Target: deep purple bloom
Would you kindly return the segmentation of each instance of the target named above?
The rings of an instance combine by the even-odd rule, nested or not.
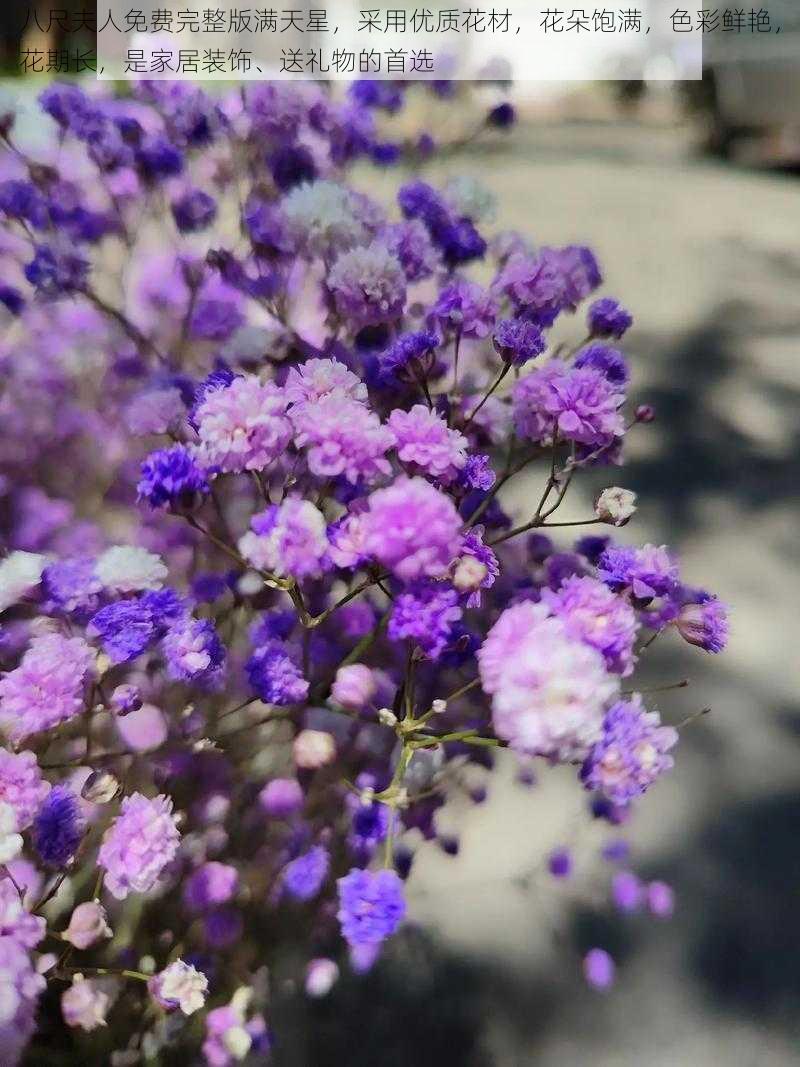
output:
[[[279,189],[285,191],[303,182],[313,181],[317,176],[317,168],[312,154],[309,149],[301,145],[287,145],[281,147],[269,157],[268,162],[275,183]]]
[[[569,877],[572,871],[573,865],[572,855],[568,849],[563,847],[555,849],[551,852],[548,858],[548,870],[553,877],[561,879]]]
[[[575,359],[574,366],[578,368],[591,367],[601,372],[608,381],[619,390],[624,390],[630,380],[630,371],[625,357],[616,349],[605,345],[595,344],[584,348]]]
[[[417,375],[423,379],[431,368],[433,363],[433,353],[439,342],[435,334],[428,332],[417,332],[400,335],[387,350],[379,356],[379,379],[385,383],[393,380],[414,381]]]
[[[675,590],[678,578],[678,569],[664,545],[660,547],[649,544],[639,548],[611,545],[603,552],[598,562],[598,577],[614,591],[629,589],[636,600],[646,602],[657,596],[667,595]]]
[[[499,129],[507,129],[514,125],[516,118],[516,111],[512,104],[506,101],[494,106],[488,113],[486,117],[486,125]]]
[[[36,247],[33,260],[25,266],[25,275],[28,280],[42,296],[54,298],[80,291],[85,287],[89,271],[89,262],[80,255],[66,248],[54,245],[40,245]]]
[[[215,199],[201,189],[190,189],[172,203],[171,209],[177,228],[183,233],[193,233],[203,230],[214,221],[217,213],[217,207]]]
[[[287,705],[303,701],[308,694],[309,682],[304,678],[301,670],[290,653],[287,646],[274,639],[255,649],[246,665],[247,674],[251,687],[265,702],[280,705]]]
[[[403,920],[405,913],[405,904],[401,878],[392,870],[371,871],[354,869],[338,880],[339,900],[340,905],[338,916],[344,937],[351,946],[376,945],[392,935]]]
[[[186,445],[176,444],[169,448],[153,451],[143,462],[137,490],[139,499],[146,501],[152,508],[171,507],[189,509],[210,492],[210,487],[204,470],[199,467]]]
[[[282,885],[288,894],[298,900],[307,901],[318,895],[327,877],[330,864],[330,858],[326,849],[321,846],[314,846],[305,853],[290,862],[284,869],[281,877]]]
[[[43,571],[42,582],[46,595],[54,607],[67,614],[74,614],[82,621],[99,609],[102,590],[102,581],[94,574],[95,560],[91,557],[77,557],[54,561]]]
[[[162,136],[153,136],[146,139],[138,148],[137,157],[138,163],[146,177],[156,181],[177,175],[184,169],[184,157],[178,148],[166,138]]]
[[[82,839],[84,828],[84,821],[81,815],[78,799],[71,790],[63,786],[55,786],[44,800],[34,820],[32,828],[32,838],[34,846],[41,860],[49,866],[62,867],[74,856]]]
[[[462,612],[459,602],[459,594],[449,583],[425,581],[415,583],[395,598],[387,633],[392,641],[410,640],[430,659],[437,660],[450,641],[453,625],[461,618]]]
[[[633,325],[633,316],[618,302],[611,298],[604,298],[595,302],[590,306],[587,316],[587,324],[591,335],[595,337],[607,337],[620,338]]]
[[[17,316],[21,313],[25,306],[25,300],[20,291],[12,286],[4,284],[0,284],[0,303],[13,315]]]
[[[498,323],[493,336],[493,345],[504,361],[520,366],[545,351],[547,344],[540,327],[534,323],[521,319],[504,319]]]
[[[157,639],[157,631],[153,615],[141,597],[119,601],[100,609],[90,620],[90,632],[99,636],[102,647],[113,663],[123,663],[134,659],[148,648]]]
[[[46,199],[35,185],[31,181],[15,180],[10,180],[0,183],[0,211],[10,218],[23,220],[37,229],[45,228],[49,221],[49,213]]]

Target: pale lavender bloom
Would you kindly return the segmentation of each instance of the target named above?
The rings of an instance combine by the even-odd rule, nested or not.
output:
[[[331,698],[342,706],[349,709],[358,710],[366,706],[373,698],[377,691],[377,684],[370,668],[361,663],[352,663],[338,669],[331,690]]]
[[[251,519],[251,529],[239,541],[239,551],[255,567],[280,577],[291,577],[298,579],[320,576],[327,567],[328,540],[326,523],[322,514],[310,501],[289,497],[279,505],[273,505]]]
[[[81,637],[66,638],[56,633],[48,633],[33,639],[19,666],[0,679],[0,722],[15,742],[72,718],[84,709],[86,680],[92,669],[95,659],[94,652]]]
[[[197,456],[198,461],[208,468],[217,468],[223,472],[260,471],[270,466],[284,453],[292,438],[292,426],[286,415],[286,396],[273,382],[261,382],[256,376],[235,377],[228,385],[208,392],[194,413],[200,440]]]
[[[569,576],[555,591],[544,589],[541,596],[552,612],[564,622],[567,634],[573,639],[582,641],[596,649],[603,655],[608,670],[616,672],[625,677],[632,673],[634,664],[633,648],[639,628],[634,610],[626,601],[612,592],[601,582],[591,577]]]
[[[172,813],[172,800],[162,794],[150,800],[139,793],[133,793],[122,801],[120,813],[106,832],[99,850],[98,864],[106,870],[104,884],[116,899],[125,899],[130,892],[146,892],[155,886],[164,869],[175,857],[180,839],[176,818]]]
[[[368,552],[405,582],[418,577],[442,577],[458,553],[461,541],[461,520],[451,499],[421,478],[400,477],[389,487],[375,491],[369,499],[369,509],[365,521],[366,528],[365,545]]]
[[[67,928],[62,935],[63,939],[79,950],[85,950],[101,940],[112,936],[112,931],[108,924],[105,910],[98,900],[94,900],[79,904],[73,911]]]
[[[327,277],[327,284],[339,313],[344,319],[360,326],[377,324],[394,320],[401,314],[406,300],[405,275],[397,258],[379,241],[367,247],[358,247],[346,252],[337,259]]]
[[[496,734],[518,751],[566,762],[583,759],[592,745],[600,739],[605,708],[618,691],[618,679],[607,672],[602,656],[594,649],[569,638],[563,621],[548,615],[547,605],[527,603],[506,610],[488,634],[478,654],[479,670],[484,690],[492,696],[493,721]],[[509,641],[509,629],[514,633]]]
[[[168,630],[161,645],[166,661],[168,675],[176,680],[197,683],[201,688],[214,689],[221,685],[224,675],[226,652],[213,623],[207,619],[194,619],[187,617],[179,620]]]
[[[306,403],[314,403],[332,394],[363,402],[368,399],[367,386],[342,363],[335,359],[324,359],[310,359],[296,367],[290,367],[284,386],[284,392],[288,403],[296,407]]]
[[[437,325],[443,329],[460,333],[463,337],[484,338],[488,336],[494,325],[498,310],[497,305],[492,295],[473,282],[460,276],[441,291],[427,319],[431,325]]]

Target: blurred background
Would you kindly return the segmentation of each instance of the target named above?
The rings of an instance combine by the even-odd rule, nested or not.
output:
[[[683,730],[675,770],[646,798],[631,825],[616,829],[591,822],[564,770],[537,769],[536,785],[520,784],[516,762],[502,754],[482,804],[464,795],[438,828],[455,857],[432,843],[420,850],[409,889],[414,924],[369,978],[344,978],[327,999],[311,1005],[276,975],[274,986],[278,1067],[584,1067],[677,1067],[684,1064],[776,1067],[800,1062],[800,714],[798,664],[800,453],[800,4],[786,0],[782,35],[721,43],[708,49],[702,83],[527,84],[514,89],[520,122],[510,135],[472,144],[429,166],[430,180],[461,172],[479,179],[498,200],[496,228],[517,227],[539,244],[582,242],[595,248],[606,273],[605,292],[621,299],[637,316],[625,346],[634,368],[635,401],[654,404],[657,422],[630,435],[627,465],[610,479],[640,493],[640,509],[624,540],[667,542],[679,553],[687,582],[708,586],[732,606],[732,641],[723,658],[704,657],[667,636],[648,651],[645,678],[653,687],[689,678],[691,685],[653,698],[670,723],[708,706],[712,711]],[[627,865],[645,880],[662,879],[675,888],[677,909],[671,920],[617,913],[608,892],[616,867],[599,856],[603,846],[621,835],[632,844]],[[580,958],[594,944],[608,949],[618,962],[617,987],[604,995],[583,983]],[[5,0],[2,13],[5,67],[14,70],[26,6]],[[575,850],[576,872],[560,883],[547,873],[546,856],[562,844]],[[564,520],[588,514],[593,492],[610,481],[601,474],[566,501]],[[3,87],[5,98],[30,99],[42,83],[11,79]],[[538,490],[531,482],[515,488],[518,504]],[[464,102],[481,114],[483,88]],[[389,170],[383,178],[387,197],[399,174]]]

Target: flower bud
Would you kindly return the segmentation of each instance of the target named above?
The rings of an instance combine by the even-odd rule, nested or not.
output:
[[[67,929],[63,934],[63,939],[79,950],[87,949],[102,939],[113,936],[112,931],[108,924],[105,910],[99,901],[94,900],[80,904],[73,910]]]
[[[318,958],[310,961],[306,969],[305,984],[305,991],[308,996],[318,998],[326,996],[339,978],[339,968],[333,960],[325,958]]]
[[[81,790],[81,795],[84,800],[96,804],[106,804],[113,800],[120,788],[119,781],[111,772],[104,770],[97,770],[90,773]]]
[[[460,592],[474,591],[480,587],[487,574],[487,566],[475,557],[470,555],[466,555],[459,559],[454,569],[452,581],[454,587]]]
[[[635,411],[635,416],[636,422],[647,423],[654,421],[655,417],[655,409],[650,405],[639,405]]]
[[[611,487],[602,491],[595,505],[595,514],[601,522],[617,526],[621,526],[627,523],[637,509],[635,504],[636,494],[629,490],[619,487]]]
[[[328,732],[312,729],[304,729],[296,736],[293,747],[294,758],[297,766],[306,769],[316,769],[332,762],[336,755],[336,749],[333,737]]]
[[[115,688],[111,695],[109,705],[112,711],[121,716],[123,716],[140,709],[143,702],[138,687],[131,684],[121,684]]]
[[[105,1018],[110,1002],[109,996],[104,992],[95,981],[87,980],[80,974],[75,974],[73,981],[73,985],[63,993],[61,1001],[62,1014],[67,1026],[78,1027],[87,1032],[107,1024]]]
[[[284,818],[300,811],[304,803],[304,793],[299,783],[295,779],[277,778],[267,783],[259,794],[259,802],[264,811],[273,818]]]
[[[395,727],[398,721],[396,714],[390,708],[381,708],[378,712],[378,721],[383,725],[390,727]]]
[[[345,708],[352,710],[360,710],[372,700],[378,688],[372,672],[366,665],[359,663],[353,663],[338,669],[331,691],[332,699]]]

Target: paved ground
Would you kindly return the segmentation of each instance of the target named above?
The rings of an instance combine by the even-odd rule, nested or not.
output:
[[[716,661],[667,641],[654,647],[649,672],[654,682],[692,676],[692,688],[660,698],[672,721],[707,704],[714,714],[685,731],[676,772],[644,804],[633,836],[637,869],[676,884],[679,912],[671,924],[616,919],[604,904],[604,870],[596,867],[597,840],[592,829],[579,840],[585,865],[572,898],[553,893],[545,878],[519,885],[553,843],[575,837],[577,805],[574,787],[561,772],[546,773],[537,791],[525,791],[501,774],[485,807],[463,811],[463,854],[455,861],[424,849],[414,882],[413,909],[436,942],[408,946],[409,966],[382,976],[365,997],[345,987],[336,1008],[360,1013],[357,1045],[339,1044],[334,1026],[308,1055],[308,1063],[435,1064],[439,1067],[584,1067],[675,1067],[690,1063],[769,1067],[799,1062],[800,934],[796,903],[800,876],[800,710],[797,697],[798,540],[800,340],[800,192],[796,178],[740,170],[691,158],[685,130],[579,123],[523,128],[506,149],[473,153],[455,164],[483,179],[500,199],[500,224],[520,226],[539,243],[583,240],[599,250],[609,289],[635,310],[638,324],[629,341],[639,392],[659,408],[658,427],[632,440],[628,466],[619,480],[641,493],[640,521],[625,532],[633,539],[667,541],[679,550],[687,578],[715,589],[733,606],[733,637],[728,655]],[[584,989],[577,974],[577,949],[600,941],[623,961],[618,989],[605,999]],[[571,518],[586,514],[587,500],[575,500]],[[589,874],[602,891],[590,899]]]

